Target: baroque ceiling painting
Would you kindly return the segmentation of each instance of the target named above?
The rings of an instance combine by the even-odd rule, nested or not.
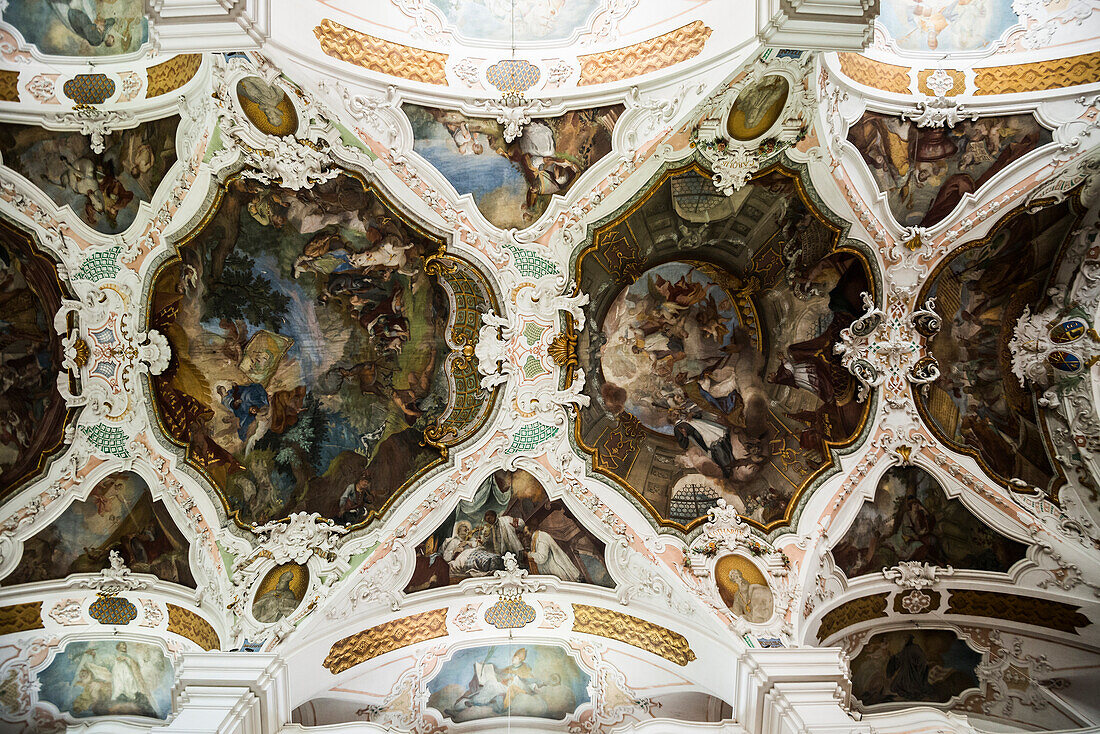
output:
[[[470,370],[469,359],[451,350],[454,339],[477,327],[470,315],[489,300],[471,267],[443,253],[443,244],[406,222],[358,178],[342,175],[307,192],[294,192],[240,177],[229,182],[213,214],[178,247],[178,256],[158,271],[149,308],[150,325],[165,334],[173,348],[173,361],[154,383],[158,416],[167,435],[187,449],[188,460],[217,487],[230,513],[242,523],[263,523],[297,511],[313,512],[356,525],[384,507],[414,475],[442,459],[448,441],[476,426],[489,406],[489,394],[460,395],[460,370]]]
[[[97,150],[84,135],[74,132],[57,132],[32,126],[7,124],[0,125],[0,151],[5,165],[22,175],[45,193],[59,206],[69,206],[85,224],[104,234],[122,233],[134,222],[142,202],[151,202],[158,185],[176,161],[175,140],[179,117],[170,117],[111,134],[105,138]]]
[[[553,194],[564,195],[583,173],[611,150],[611,132],[623,109],[621,105],[572,111],[558,117],[535,120],[524,126],[521,134],[513,138],[502,123],[492,118],[469,117],[458,111],[407,105],[403,108],[412,124],[415,139],[414,148],[453,185],[459,194],[471,194],[480,211],[492,225],[505,229],[527,227],[545,211]]]
[[[958,499],[948,498],[932,476],[920,467],[893,467],[883,475],[873,498],[861,507],[854,523],[832,552],[838,567],[850,578],[892,567],[903,561],[1004,572],[1023,557],[1027,546],[1004,537],[981,523]]]
[[[562,580],[613,586],[604,561],[604,544],[574,518],[561,501],[551,501],[536,478],[527,471],[499,471],[486,478],[479,486],[473,498],[459,503],[452,517],[416,548],[416,567],[406,592],[454,584],[464,579],[488,576],[504,568],[504,555],[511,552],[522,567],[534,573],[554,576]]]
[[[578,353],[590,402],[577,418],[577,442],[593,454],[595,467],[629,487],[640,501],[664,521],[691,526],[720,498],[760,526],[785,520],[800,490],[833,461],[831,447],[845,445],[861,432],[868,407],[857,399],[855,381],[829,347],[860,313],[859,293],[873,289],[865,260],[859,252],[838,248],[839,232],[802,198],[794,176],[778,171],[759,177],[738,194],[727,216],[692,225],[675,207],[677,178],[699,176],[693,168],[665,176],[620,218],[597,230],[576,264],[581,289],[590,295],[586,318],[600,327],[580,334]]]
[[[932,427],[950,443],[974,454],[995,476],[1005,481],[1017,478],[1054,494],[1060,481],[1059,470],[1048,454],[1048,440],[1036,410],[1036,396],[1031,384],[1021,384],[1012,371],[1012,356],[1009,346],[1015,326],[1027,307],[1039,312],[1049,296],[1044,290],[1053,272],[1058,269],[1063,246],[1080,215],[1071,201],[1033,213],[1015,212],[984,240],[972,244],[944,263],[926,285],[924,296],[934,298],[945,325],[931,342],[932,353],[941,365],[949,365],[940,380],[919,392],[918,407],[928,417]]]
[[[96,572],[108,564],[109,553],[117,553],[134,572],[152,574],[166,581],[195,587],[188,560],[189,542],[180,532],[161,502],[153,500],[147,483],[135,473],[112,474],[100,481],[85,500],[73,503],[50,525],[24,542],[18,566],[0,582],[5,586],[66,577],[70,574]]]
[[[19,0],[7,4],[3,11],[3,21],[15,27],[28,42],[35,44],[42,53],[61,56],[93,57],[126,54],[136,51],[148,40],[148,24],[141,0],[76,0],[72,2],[60,2],[56,0]]]
[[[926,128],[913,121],[869,112],[849,132],[849,141],[857,148],[869,167],[881,191],[887,194],[892,212],[902,226],[929,227],[938,223],[954,210],[964,195],[975,192],[1006,167],[1051,140],[1050,133],[1030,115],[984,118],[974,121],[963,121],[952,128]]]
[[[140,3],[135,0],[9,0],[0,6],[0,734],[340,734],[899,734],[1094,733],[1100,726],[1100,28],[1095,3],[992,0],[840,0],[824,5],[736,0],[332,0]]]
[[[62,359],[60,339],[53,328],[53,315],[59,308],[63,296],[55,264],[31,244],[26,234],[5,220],[0,223],[0,388],[0,496],[7,494],[41,469],[49,456],[60,444],[67,410],[56,387]]]

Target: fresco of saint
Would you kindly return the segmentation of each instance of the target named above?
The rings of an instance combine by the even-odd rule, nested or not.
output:
[[[139,49],[148,39],[148,25],[142,0],[21,0],[7,4],[3,11],[3,20],[15,26],[29,42],[35,44],[42,53],[63,56],[105,56],[131,53]]]
[[[852,660],[852,693],[864,707],[891,702],[917,702],[944,703],[965,690],[979,687],[976,669],[983,657],[948,630],[901,630],[875,635]]]
[[[590,678],[563,649],[548,645],[499,645],[459,650],[441,666],[438,673],[427,683],[430,696],[428,704],[456,723],[501,717],[531,717],[561,720],[589,699],[588,686]]]
[[[512,472],[501,470],[487,477],[471,500],[460,502],[450,519],[417,547],[415,570],[405,592],[410,592],[454,584],[464,579],[490,575],[495,571],[504,569],[503,554],[512,553],[521,567],[533,574],[553,575],[563,580],[613,586],[604,561],[604,544],[578,522],[560,500],[551,501],[536,478],[523,470]]]
[[[1010,0],[889,0],[882,3],[878,22],[883,25],[899,48],[904,50],[941,53],[976,50],[990,46],[1000,38],[1006,30],[1019,23]]]
[[[172,663],[160,648],[148,643],[118,640],[70,642],[38,676],[41,687],[39,693],[40,698],[53,704],[60,710],[80,718],[98,716],[139,716],[163,719],[171,712],[171,691],[174,675]]]
[[[931,227],[949,215],[966,194],[976,192],[989,180],[1023,156],[1051,141],[1051,134],[1030,115],[991,117],[963,121],[953,127],[919,127],[915,122],[867,111],[849,130],[848,139],[857,149],[868,166],[881,191],[887,194],[890,210],[901,225]]]
[[[159,420],[174,440],[189,447],[189,460],[208,476],[242,522],[264,522],[297,511],[316,511],[350,525],[362,521],[441,454],[424,439],[448,405],[447,346],[444,335],[449,316],[448,295],[437,279],[426,272],[424,262],[440,245],[405,223],[358,180],[342,176],[306,191],[293,192],[243,179],[232,180],[217,210],[205,227],[179,248],[179,258],[161,269],[153,289],[151,325],[166,335],[173,347],[173,363],[154,381]]]

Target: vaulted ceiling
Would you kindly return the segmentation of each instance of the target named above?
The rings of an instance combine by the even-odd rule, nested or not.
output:
[[[0,731],[276,731],[869,732],[1060,730],[1099,726],[1100,608],[1100,340],[1095,329],[1100,303],[1100,72],[1094,7],[1082,2],[732,4],[718,0],[408,0],[222,3],[11,0],[0,19]]]

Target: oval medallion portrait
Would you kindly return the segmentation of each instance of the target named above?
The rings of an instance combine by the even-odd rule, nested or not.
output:
[[[290,615],[297,609],[308,588],[309,572],[304,566],[292,563],[276,566],[268,572],[258,586],[252,607],[253,616],[258,621],[264,623],[272,623]]]
[[[768,131],[775,123],[781,114],[789,96],[789,84],[783,76],[770,75],[743,89],[738,95],[731,109],[727,122],[727,131],[731,138],[740,141],[754,140]]]
[[[715,567],[715,578],[720,596],[733,614],[752,623],[765,623],[773,616],[773,596],[766,579],[758,567],[747,558],[739,555],[727,555],[718,560]]]
[[[238,100],[245,115],[256,128],[266,134],[280,136],[293,134],[298,129],[298,116],[287,94],[280,87],[269,84],[258,77],[249,76],[238,81],[236,89]]]

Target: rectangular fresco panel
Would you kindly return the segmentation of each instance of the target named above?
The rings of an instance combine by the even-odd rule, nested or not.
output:
[[[580,27],[584,26],[596,10],[605,4],[599,0],[524,0],[520,3],[503,0],[465,0],[459,3],[452,0],[431,0],[431,2],[453,27],[464,37],[481,41],[520,42],[563,40],[568,38]]]
[[[553,575],[565,580],[613,586],[604,561],[604,544],[582,526],[560,500],[551,501],[536,478],[526,471],[509,472],[501,470],[486,478],[470,501],[461,501],[451,517],[417,548],[415,570],[406,591],[414,591],[457,583],[464,579],[489,575],[504,568],[503,555],[509,552],[514,554],[522,567],[533,573]]]
[[[530,717],[561,720],[590,699],[588,688],[591,679],[562,648],[548,645],[503,645],[459,650],[441,666],[439,673],[427,684],[430,695],[428,704],[456,723],[502,717]]]
[[[975,668],[983,658],[950,630],[901,630],[874,636],[852,660],[852,693],[865,706],[893,702],[915,702],[945,703],[965,690],[979,686]]]
[[[3,20],[15,26],[27,41],[36,45],[42,53],[63,56],[104,56],[130,53],[139,49],[148,39],[148,27],[143,0],[11,0],[3,10]]]
[[[92,151],[88,137],[76,131],[64,132],[17,124],[0,124],[0,149],[4,164],[21,174],[42,190],[59,206],[69,205],[80,219],[97,231],[106,234],[117,234],[126,230],[136,217],[141,202],[151,200],[159,184],[176,161],[175,136],[180,117],[172,116],[106,135],[104,139],[105,148],[100,154]]]
[[[148,643],[110,639],[69,643],[38,676],[40,700],[51,703],[63,712],[79,718],[98,716],[139,716],[163,719],[171,712],[171,689],[174,679],[173,665],[160,647]]]
[[[565,193],[582,173],[611,150],[611,131],[623,109],[621,105],[572,111],[555,118],[537,119],[524,127],[521,135],[510,143],[505,141],[501,124],[494,119],[468,117],[459,112],[408,104],[402,107],[414,129],[414,148],[452,184],[459,194],[471,194],[479,209],[492,224],[501,228],[523,228],[535,221],[549,205],[551,195]]]

